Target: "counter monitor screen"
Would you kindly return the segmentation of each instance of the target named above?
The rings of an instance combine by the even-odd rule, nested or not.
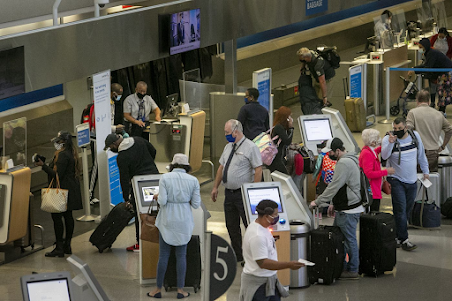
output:
[[[44,273],[21,276],[21,285],[23,300],[26,301],[40,301],[44,300],[49,301],[68,301],[75,300],[72,294],[70,272],[53,272],[51,273]]]
[[[170,34],[170,47],[169,51],[171,55],[196,49],[200,48],[200,9],[194,9],[192,10],[175,13],[170,16],[170,26],[169,30]]]
[[[159,181],[157,180],[149,180],[145,181],[139,181],[138,184],[138,188],[140,189],[141,193],[141,201],[142,207],[148,208],[147,207],[149,206],[153,199],[154,195],[159,193]]]
[[[257,215],[256,207],[259,203],[261,201],[265,199],[271,200],[275,201],[278,205],[278,212],[283,212],[282,206],[281,205],[280,192],[278,187],[266,187],[262,188],[248,188],[247,190],[249,201],[251,212],[253,215]]]
[[[25,93],[25,73],[24,50],[24,46],[16,48],[0,51],[0,99],[4,99],[7,98],[24,93]]]
[[[307,141],[323,141],[328,140],[333,138],[330,124],[330,120],[327,118],[321,118],[317,119],[307,119],[303,121],[303,127],[304,125]]]

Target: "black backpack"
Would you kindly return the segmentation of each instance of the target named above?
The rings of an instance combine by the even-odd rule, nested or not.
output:
[[[341,59],[338,53],[337,54],[337,50],[336,46],[331,47],[325,46],[319,46],[316,51],[319,56],[320,56],[330,64],[333,69],[338,69],[340,66]]]
[[[359,161],[357,160],[352,159],[357,165],[360,171],[360,190],[361,204],[366,208],[371,206],[373,202],[373,196],[371,188],[370,183],[362,168],[359,165]]]

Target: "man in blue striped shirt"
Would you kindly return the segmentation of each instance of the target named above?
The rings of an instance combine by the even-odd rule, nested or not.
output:
[[[383,138],[381,156],[383,160],[387,160],[387,167],[390,166],[395,169],[395,174],[387,177],[388,182],[391,184],[391,193],[393,209],[396,225],[397,245],[402,247],[404,251],[412,251],[418,247],[411,243],[408,239],[407,218],[410,214],[413,207],[417,191],[417,165],[419,164],[425,180],[429,178],[429,172],[428,163],[421,138],[416,131],[407,130],[405,118],[398,117],[393,121],[393,132],[391,132]]]

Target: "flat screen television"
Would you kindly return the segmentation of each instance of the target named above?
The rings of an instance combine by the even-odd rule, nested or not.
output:
[[[184,11],[171,14],[169,20],[169,51],[170,55],[171,55],[197,49],[200,47],[200,9],[191,9],[193,10]]]
[[[0,99],[5,99],[17,95],[25,93],[25,70],[24,47],[22,46],[20,47],[14,48],[0,51]]]

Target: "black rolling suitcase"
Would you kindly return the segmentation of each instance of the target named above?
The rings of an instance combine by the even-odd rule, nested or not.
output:
[[[200,245],[200,241],[199,236],[193,235],[187,246],[187,256],[186,258],[187,266],[185,278],[185,287],[193,287],[195,294],[200,287],[201,279],[201,262]],[[170,288],[177,287],[177,283],[176,262],[175,252],[174,248],[172,248],[164,280],[164,285],[166,292]]]
[[[310,257],[310,261],[314,262],[315,266],[309,266],[308,269],[309,280],[311,284],[317,283],[322,284],[331,284],[342,274],[345,255],[345,238],[339,227],[333,226],[319,226],[319,228],[311,231]]]
[[[134,211],[127,208],[125,203],[123,202],[114,207],[107,216],[103,218],[99,225],[92,234],[89,240],[93,245],[97,247],[101,254],[106,248],[110,248],[118,236],[129,222],[134,216]]]
[[[391,214],[379,212],[371,212],[370,214],[362,215],[360,219],[360,269],[360,274],[364,273],[365,275],[377,276],[384,273],[386,271],[392,271],[396,263],[396,242],[395,223],[394,218]]]

